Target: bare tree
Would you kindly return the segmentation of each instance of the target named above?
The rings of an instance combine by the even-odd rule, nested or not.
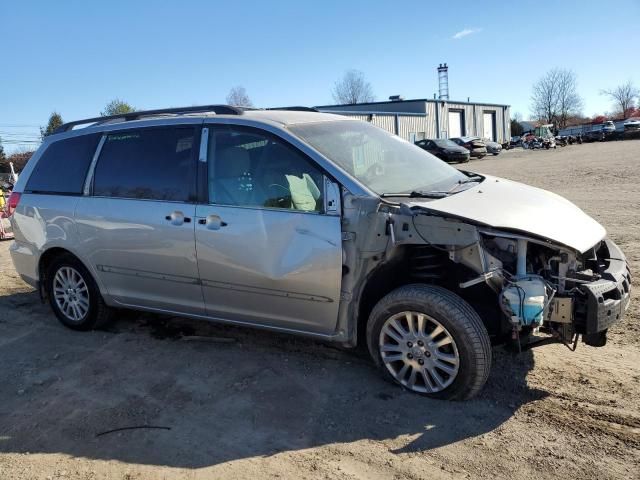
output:
[[[634,108],[636,99],[640,97],[640,91],[630,80],[623,84],[611,89],[605,89],[601,90],[601,94],[609,96],[615,103],[617,110],[619,107],[619,112],[622,117],[625,118],[630,110]]]
[[[548,123],[552,122],[556,115],[557,93],[557,80],[555,70],[551,70],[533,86],[533,91],[531,99],[532,103],[531,108],[532,114],[534,118]]]
[[[554,68],[546,73],[533,87],[531,111],[533,115],[538,119],[547,123],[552,123],[561,128],[565,127],[569,118],[576,115],[580,114],[582,109],[582,100],[577,91],[577,79],[575,73],[569,70],[558,68]]]
[[[564,69],[558,70],[558,85],[557,128],[565,128],[569,118],[581,113],[583,107],[583,103],[581,98],[577,92],[577,78],[575,72]]]
[[[365,78],[363,72],[354,69],[346,71],[342,78],[335,83],[332,93],[335,102],[341,104],[353,104],[371,102],[375,100],[371,84]]]
[[[23,148],[12,154],[7,156],[4,160],[6,171],[10,171],[9,163],[13,163],[15,168],[16,172],[20,172],[24,167],[28,161],[35,152],[34,150],[30,150],[25,148]]]
[[[240,86],[234,86],[230,91],[226,98],[227,104],[235,106],[248,107],[253,107],[253,104],[244,87]]]

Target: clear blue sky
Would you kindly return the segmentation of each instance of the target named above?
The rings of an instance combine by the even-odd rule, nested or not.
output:
[[[576,71],[587,116],[611,110],[611,104],[598,90],[631,80],[640,85],[640,0],[536,2],[420,1],[238,1],[42,1],[14,0],[0,3],[0,44],[2,48],[2,74],[0,78],[0,136],[29,139],[45,123],[51,111],[58,110],[66,121],[96,115],[110,99],[118,97],[141,109],[223,102],[231,86],[243,85],[257,106],[332,104],[331,91],[334,82],[350,67],[363,71],[380,101],[396,93],[409,98],[432,97],[437,90],[436,66],[443,61],[449,64],[451,99],[504,103],[528,117],[531,86],[549,68],[560,66]],[[454,34],[467,30],[473,32],[456,39]],[[5,141],[6,150],[16,148]]]

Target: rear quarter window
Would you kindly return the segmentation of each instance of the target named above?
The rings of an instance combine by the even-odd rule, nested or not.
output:
[[[33,193],[77,195],[82,194],[87,173],[100,138],[100,133],[90,135],[84,135],[57,141],[49,145],[38,161],[25,187],[25,192]]]

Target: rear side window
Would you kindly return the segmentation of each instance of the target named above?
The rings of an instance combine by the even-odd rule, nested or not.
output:
[[[100,138],[100,134],[80,136],[58,141],[49,145],[35,166],[25,188],[25,192],[36,193],[63,194],[69,195],[82,194],[87,173]]]
[[[102,149],[95,169],[93,195],[100,196],[171,201],[195,201],[195,173],[196,167],[195,148],[195,129],[191,127],[168,128],[129,130],[108,135]]]

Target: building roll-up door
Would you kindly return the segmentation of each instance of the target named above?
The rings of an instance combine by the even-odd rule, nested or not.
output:
[[[462,112],[458,110],[449,110],[448,115],[449,129],[448,133],[448,137],[451,138],[459,137],[463,135],[463,119]]]
[[[488,139],[492,141],[496,141],[496,128],[495,112],[483,112],[483,136]]]

